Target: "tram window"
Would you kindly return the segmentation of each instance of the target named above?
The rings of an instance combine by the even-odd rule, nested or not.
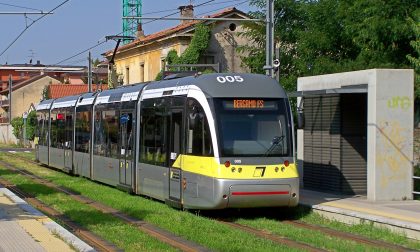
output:
[[[188,122],[187,143],[187,154],[190,154],[198,156],[209,156],[213,155],[211,136],[207,119],[204,111],[200,104],[196,100],[190,99],[188,101],[188,107],[187,118]]]
[[[148,100],[145,100],[142,105],[141,116],[141,131],[140,162],[145,163],[163,166],[166,166],[167,150],[166,140],[167,138],[167,132],[168,114],[166,110],[165,103],[165,99],[152,99]]]
[[[65,113],[64,113],[60,111],[52,111],[51,114],[51,147],[56,148],[62,149],[64,148],[65,138]]]
[[[36,134],[38,142],[38,145],[46,146],[48,142],[47,143],[48,131],[48,121],[46,117],[46,114],[42,112],[38,112],[37,115],[38,122],[37,125],[37,129]]]
[[[97,114],[95,116],[95,148],[94,153],[97,155],[115,158],[119,158],[118,145],[118,139],[119,135],[118,126],[118,118],[116,110],[108,110],[106,111],[97,111]]]
[[[91,119],[91,112],[89,111],[76,112],[75,138],[75,150],[79,152],[89,153],[89,148],[91,127],[90,123]]]
[[[65,137],[64,148],[66,149],[70,149],[72,148],[73,134],[73,115],[69,112],[68,111],[66,115],[65,126]]]

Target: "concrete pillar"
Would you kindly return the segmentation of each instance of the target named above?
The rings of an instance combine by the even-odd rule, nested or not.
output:
[[[414,116],[414,72],[411,70],[401,70],[377,69],[370,73],[368,91],[368,199],[373,201],[388,200],[399,200],[412,199],[413,177],[413,138]]]

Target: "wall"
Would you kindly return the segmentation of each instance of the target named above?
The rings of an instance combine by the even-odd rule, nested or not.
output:
[[[399,200],[412,199],[413,153],[414,95],[414,71],[410,69],[374,69],[368,70],[298,78],[298,91],[321,90],[339,88],[347,86],[366,84],[368,88],[367,149],[367,168],[368,190],[367,194],[368,200],[376,201],[387,200]],[[297,154],[300,174],[302,173],[303,147],[299,146]],[[302,130],[298,130],[298,144],[302,144],[304,135]]]
[[[239,33],[244,31],[243,27],[241,26],[241,22],[237,21],[225,21],[223,22],[219,22],[213,27],[209,46],[207,50],[207,54],[215,56],[215,63],[219,63],[221,67],[221,72],[234,72],[243,73],[248,72],[248,69],[242,65],[241,56],[245,55],[238,53],[237,48],[242,45],[249,43],[249,42],[246,38],[239,36]],[[236,31],[231,31],[228,26],[233,23],[236,25]]]
[[[143,82],[154,80],[159,72],[161,71],[161,59],[166,57],[167,53],[172,49],[176,50],[178,54],[182,53],[186,49],[182,50],[186,46],[183,46],[183,42],[179,40],[171,40],[165,43],[156,43],[152,45],[143,46],[139,48],[135,48],[130,50],[126,52],[120,53],[115,57],[115,62],[117,73],[122,75],[124,81],[124,85],[128,84],[139,83],[141,80],[141,64],[144,64],[144,73]],[[128,66],[129,70],[129,79],[127,83],[126,70]]]
[[[188,46],[191,38],[193,34],[185,33],[174,37],[165,39],[161,41],[156,41],[146,45],[139,46],[117,54],[115,58],[115,63],[117,74],[121,74],[125,85],[141,82],[141,69],[140,65],[144,63],[144,77],[143,81],[151,81],[155,79],[157,75],[162,69],[161,63],[162,59],[166,58],[167,54],[170,50],[175,49],[180,56]],[[220,63],[222,72],[248,72],[248,68],[241,66],[242,61],[241,56],[237,51],[238,46],[248,43],[248,40],[239,36],[239,34],[243,29],[240,22],[225,21],[227,22],[218,22],[211,25],[212,29],[211,33],[210,44],[205,54],[214,57],[214,63]],[[229,25],[234,22],[236,25],[236,31],[229,31]],[[126,69],[129,68],[129,78],[127,81]]]
[[[0,124],[0,143],[4,143],[11,144],[9,143],[17,144],[17,142],[18,142],[16,138],[13,134],[12,130],[13,130],[12,126],[9,124]]]
[[[31,104],[35,105],[41,101],[42,97],[42,92],[45,86],[47,86],[52,83],[57,83],[58,81],[48,76],[44,77],[16,90],[12,92],[12,118],[18,117],[23,115],[23,113],[29,110]]]

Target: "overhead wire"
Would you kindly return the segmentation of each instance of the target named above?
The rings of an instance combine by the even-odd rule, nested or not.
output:
[[[34,8],[21,6],[17,5],[9,4],[1,2],[0,1],[0,5],[2,5],[12,7],[24,9],[30,10],[34,10],[42,12],[44,11],[39,9]]]
[[[52,9],[48,12],[44,14],[38,18],[32,21],[32,23],[31,23],[25,27],[25,28],[10,44],[0,53],[0,57],[18,40],[31,26],[44,17],[50,13],[54,11],[62,6],[70,0],[66,0],[64,1]]]
[[[51,65],[58,65],[69,60],[74,58],[95,48],[107,42],[108,41],[104,38],[98,40],[96,44],[75,54],[60,61]],[[159,18],[153,19],[149,21],[143,23],[142,25],[146,25],[153,22],[164,19],[165,18],[179,13],[178,9],[176,12],[168,14]],[[210,3],[217,1],[215,0],[209,0],[193,6],[195,7],[195,8],[203,6],[210,5]],[[216,11],[226,8],[230,6],[223,6],[225,7],[215,9],[202,13],[197,15],[201,15]],[[229,1],[220,2],[217,4],[220,4],[230,2],[236,2],[241,0],[231,0]],[[237,4],[236,6],[241,5],[249,1],[250,0],[246,0]],[[123,34],[123,32],[119,32],[121,33],[116,34],[116,36]],[[211,5],[216,4],[215,2]],[[233,7],[235,6],[231,6],[229,7]],[[153,13],[149,13],[147,14],[151,14]],[[48,67],[47,65],[46,68]]]

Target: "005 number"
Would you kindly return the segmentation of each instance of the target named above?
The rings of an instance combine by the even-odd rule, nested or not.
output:
[[[231,83],[238,82],[242,82],[245,80],[240,76],[219,76],[216,78],[219,83],[227,83],[225,82]]]

